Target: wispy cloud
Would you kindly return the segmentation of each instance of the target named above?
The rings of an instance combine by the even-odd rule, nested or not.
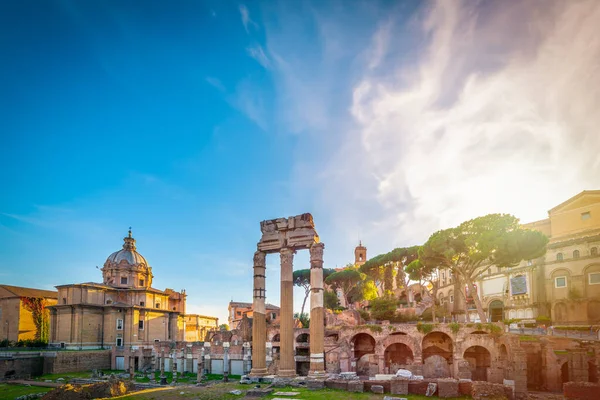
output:
[[[316,212],[329,217],[348,237],[343,240],[355,240],[360,230],[362,238],[385,247],[423,242],[434,231],[489,212],[509,212],[526,221],[544,218],[548,209],[584,189],[598,187],[600,137],[598,133],[600,100],[600,37],[595,33],[600,22],[600,4],[594,0],[573,2],[554,1],[514,3],[442,1],[428,3],[406,24],[383,17],[365,37],[372,39],[367,43],[336,26],[338,15],[319,19],[324,45],[356,54],[352,60],[332,50],[337,67],[332,69],[325,55],[300,60],[292,33],[274,35],[266,26],[270,57],[280,91],[284,120],[293,131],[311,130],[328,150],[326,156],[311,164],[304,163],[295,178],[318,199]],[[349,104],[347,109],[334,108],[334,104]],[[351,86],[350,94],[342,89]]]
[[[247,33],[249,33],[251,27],[255,28],[253,29],[258,29],[258,24],[251,19],[249,11],[245,5],[241,4],[240,3],[239,9],[241,17],[242,23]]]
[[[205,78],[205,79],[207,83],[217,89],[221,92],[226,92],[226,89],[222,83],[220,79],[213,77],[209,76]]]
[[[270,65],[270,61],[263,49],[262,46],[258,45],[253,45],[255,46],[250,46],[246,48],[248,55],[254,59],[262,66],[266,69],[268,69]]]

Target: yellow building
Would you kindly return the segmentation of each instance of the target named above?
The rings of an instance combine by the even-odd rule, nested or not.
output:
[[[502,269],[493,267],[476,283],[478,294],[487,313],[488,320],[495,321],[506,319],[533,319],[540,316],[551,317],[554,324],[567,323],[594,323],[600,321],[600,190],[582,192],[550,210],[547,219],[526,224],[522,227],[541,231],[549,237],[546,255],[536,260],[523,260],[518,266]],[[455,286],[450,271],[442,269],[439,273],[440,287],[438,291],[438,302],[449,311],[459,312],[464,309],[464,297]],[[469,304],[471,321],[478,318],[473,305]]]
[[[1,338],[14,342],[21,340],[46,339],[47,332],[43,332],[46,328],[41,327],[48,324],[47,311],[43,311],[45,307],[53,305],[57,303],[57,292],[53,291],[35,289],[6,285],[0,285],[0,323],[2,326],[2,333]],[[41,326],[37,327],[34,321],[34,314],[39,312],[42,314]],[[37,307],[31,303],[38,303]]]
[[[112,348],[113,368],[118,369],[128,368],[130,363],[134,363],[136,369],[151,363],[152,346],[155,342],[168,341],[204,340],[207,330],[218,327],[218,318],[185,314],[186,300],[185,290],[178,292],[171,289],[159,290],[151,286],[153,277],[152,269],[146,260],[136,249],[136,241],[130,234],[124,238],[123,249],[113,253],[108,257],[102,269],[103,283],[92,282],[57,286],[58,292],[58,304],[51,308],[50,346],[71,349],[87,349]]]

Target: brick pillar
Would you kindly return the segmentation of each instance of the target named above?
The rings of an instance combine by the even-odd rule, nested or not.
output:
[[[525,351],[520,348],[513,348],[512,352],[513,364],[513,378],[515,385],[515,399],[527,399],[527,355]]]
[[[281,311],[280,334],[280,347],[281,351],[278,375],[282,377],[291,377],[296,375],[294,353],[294,329],[293,306],[293,259],[294,251],[288,248],[284,248],[280,250],[281,266],[281,297],[280,301]]]
[[[325,376],[324,353],[324,315],[323,284],[323,257],[324,243],[316,243],[311,246],[310,251],[311,276],[310,278],[311,290],[310,305],[311,309],[310,314],[310,365],[309,376],[314,377]]]
[[[265,283],[265,265],[266,253],[258,251],[254,255],[254,282],[253,305],[252,343],[252,367],[250,375],[255,376],[263,376],[267,374],[266,363],[266,315],[265,300],[266,296]]]
[[[583,349],[571,349],[568,354],[569,381],[576,382],[588,382],[588,377],[587,350]]]

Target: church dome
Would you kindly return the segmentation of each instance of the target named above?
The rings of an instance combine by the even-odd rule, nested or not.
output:
[[[118,287],[141,288],[150,286],[152,277],[151,268],[146,260],[136,249],[136,242],[129,229],[128,236],[124,238],[123,249],[112,253],[107,259],[102,270],[104,283],[109,285]]]

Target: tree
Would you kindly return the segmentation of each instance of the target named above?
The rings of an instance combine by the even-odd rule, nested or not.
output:
[[[351,268],[347,268],[340,271],[335,272],[327,277],[324,282],[330,285],[337,289],[341,289],[343,292],[344,298],[346,302],[346,306],[350,304],[351,295],[353,294],[352,292],[362,280],[364,280],[365,276],[355,269]]]
[[[393,321],[396,316],[396,312],[398,304],[397,300],[390,296],[385,296],[372,300],[370,303],[370,311],[372,318],[379,321],[384,320]]]
[[[325,308],[332,310],[332,311],[339,307],[339,300],[335,292],[331,290],[324,290],[324,304]]]
[[[305,292],[301,310],[300,315],[304,314],[305,304],[310,293],[311,286],[310,281],[310,269],[301,269],[293,272],[293,281],[294,285],[304,288]],[[325,279],[330,275],[336,271],[332,269],[323,269],[323,279]]]
[[[305,313],[295,313],[294,315],[294,319],[296,319],[300,321],[302,325],[302,328],[309,328],[310,326],[310,318],[309,314]]]
[[[419,246],[412,246],[407,247],[397,248],[387,253],[381,254],[370,259],[360,267],[360,271],[364,273],[376,283],[376,285],[382,289],[384,293],[389,294],[392,292],[394,275],[396,278],[397,288],[408,287],[409,281],[407,276],[404,272],[404,268],[411,262],[417,258]]]
[[[502,268],[517,265],[521,260],[538,258],[545,254],[548,238],[540,232],[522,228],[519,224],[519,220],[512,215],[504,214],[491,214],[464,222],[457,227],[434,232],[423,246],[419,254],[420,261],[425,265],[450,269],[457,277],[465,282],[474,301],[481,321],[486,320],[481,303],[473,283],[484,274],[490,267],[495,266]]]
[[[437,291],[439,287],[438,271],[439,271],[438,265],[434,263],[426,264],[420,259],[415,259],[404,269],[410,279],[428,283],[431,288],[431,292],[430,294],[433,300],[432,309],[432,320],[435,322],[437,295]]]
[[[222,332],[223,330],[225,331],[229,331],[229,327],[228,324],[221,324],[220,326],[219,324],[219,328]]]

